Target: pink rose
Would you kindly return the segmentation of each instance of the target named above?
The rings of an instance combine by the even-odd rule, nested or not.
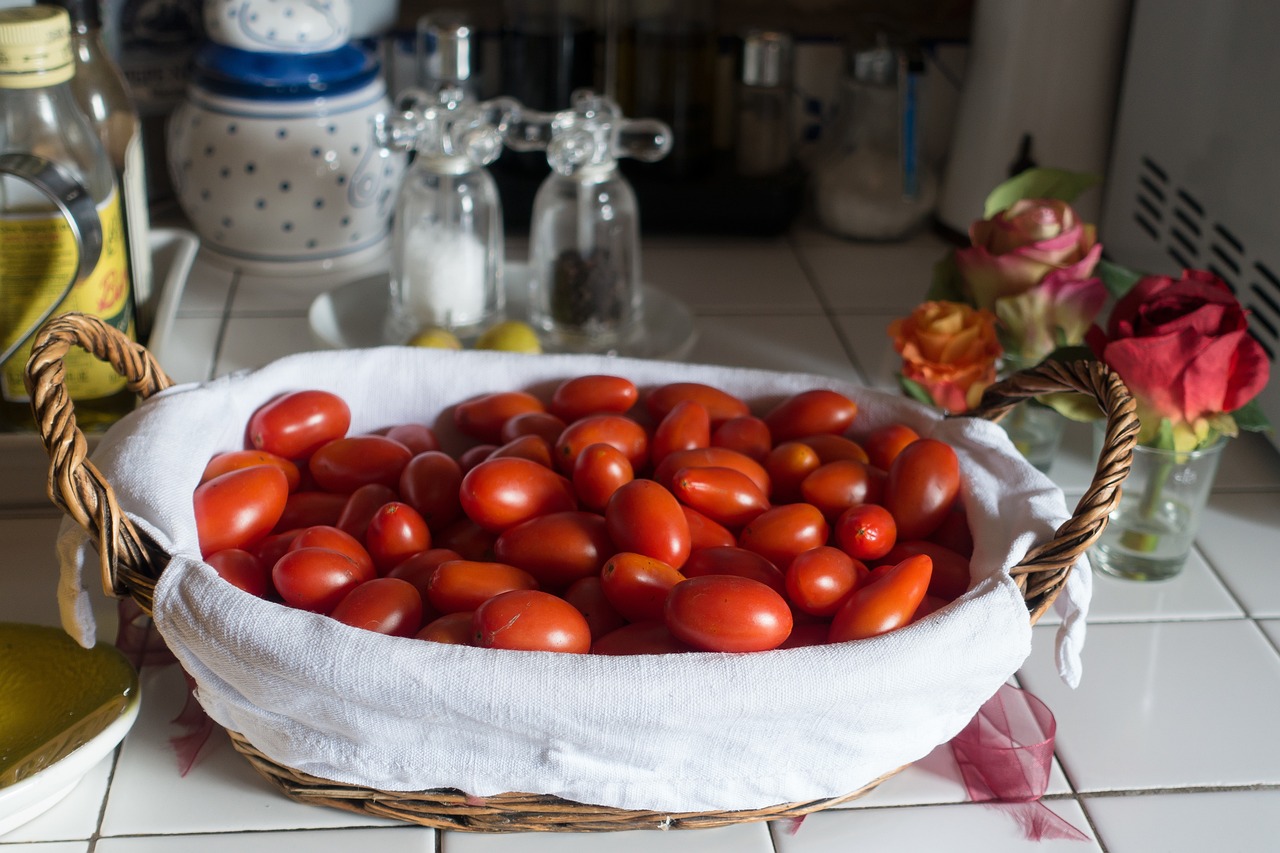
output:
[[[999,298],[1020,294],[1034,287],[1052,273],[1058,272],[1074,280],[1088,279],[1100,257],[1102,248],[1096,239],[1096,227],[1082,222],[1072,207],[1064,201],[1048,199],[1022,199],[989,219],[973,222],[970,231],[971,248],[955,250],[955,262],[970,297],[978,307],[991,309]]]
[[[1037,286],[1018,294],[997,299],[993,308],[1002,325],[1001,334],[1006,350],[1026,361],[1037,363],[1061,345],[1079,345],[1105,305],[1108,294],[1105,286],[1099,278],[1075,279],[1067,271],[1054,271]]]

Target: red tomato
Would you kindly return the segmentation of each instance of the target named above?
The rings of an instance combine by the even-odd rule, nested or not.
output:
[[[345,554],[357,563],[363,572],[375,573],[375,564],[369,553],[361,542],[336,526],[318,525],[303,529],[290,543],[288,550],[295,550],[305,547],[327,548]]]
[[[710,575],[686,579],[671,590],[664,608],[665,621],[674,636],[698,649],[720,652],[747,652],[774,649],[786,640],[793,627],[793,617],[787,604],[781,595],[763,583],[734,575]]]
[[[327,491],[349,495],[362,485],[376,483],[392,488],[397,486],[402,472],[413,456],[412,452],[402,444],[386,437],[374,435],[361,435],[337,439],[324,444],[313,453],[309,462],[309,470],[318,485]]]
[[[284,601],[292,607],[327,614],[356,586],[374,578],[374,574],[364,570],[347,555],[325,548],[307,548],[285,552],[272,569],[273,584]]]
[[[562,419],[548,412],[526,412],[509,418],[503,425],[500,432],[499,441],[505,443],[524,435],[537,435],[543,438],[549,445],[553,446],[567,425]]]
[[[886,471],[901,450],[920,437],[914,429],[902,423],[891,423],[872,430],[861,442],[871,465]]]
[[[862,504],[848,509],[839,516],[834,527],[834,538],[838,547],[853,558],[864,561],[875,561],[885,556],[895,544],[898,533],[894,517],[879,504]]]
[[[959,462],[955,452],[949,445],[939,440],[922,438],[905,447],[897,456],[889,469],[884,491],[884,505],[894,517],[898,528],[898,536],[903,539],[926,539],[942,522],[954,503],[959,492],[960,480]]]
[[[570,423],[562,433],[554,448],[557,467],[567,473],[571,473],[578,456],[586,447],[598,443],[606,443],[620,450],[628,459],[634,470],[642,469],[648,459],[648,435],[640,424],[630,418],[620,415],[592,415]]]
[[[674,382],[653,389],[645,395],[645,406],[654,422],[660,422],[678,402],[689,400],[699,403],[706,409],[713,425],[717,425],[732,418],[750,414],[749,408],[744,401],[729,393],[709,385],[693,382]]]
[[[815,616],[826,617],[834,615],[844,600],[859,584],[859,563],[841,550],[828,546],[820,546],[797,556],[786,570],[785,587],[788,599],[798,609]]]
[[[681,571],[686,577],[697,577],[709,575],[733,575],[749,578],[763,583],[781,594],[785,594],[785,579],[783,573],[763,556],[735,546],[705,548],[693,551]]]
[[[630,410],[638,400],[638,389],[632,381],[623,377],[602,374],[580,376],[564,380],[554,391],[548,405],[548,411],[558,416],[567,423],[595,414],[623,414]]]
[[[764,495],[771,494],[771,482],[768,474],[762,465],[749,457],[736,451],[720,447],[702,448],[672,452],[654,468],[653,479],[670,490],[673,477],[679,469],[690,467],[725,467],[735,469],[749,477]]]
[[[208,463],[199,482],[205,482],[230,471],[258,465],[270,465],[278,467],[285,473],[289,491],[293,491],[298,488],[301,477],[298,467],[291,461],[266,451],[256,450],[238,450],[216,454]]]
[[[627,623],[609,601],[603,590],[602,582],[599,575],[581,578],[570,585],[563,594],[564,599],[581,612],[589,625],[592,638],[597,639]]]
[[[483,443],[497,445],[501,440],[501,430],[506,421],[519,414],[545,411],[545,407],[539,399],[528,393],[519,391],[503,391],[483,394],[457,404],[453,409],[453,420],[458,429],[467,435]]]
[[[493,547],[497,537],[497,533],[486,530],[468,518],[464,517],[453,522],[438,533],[433,533],[433,543],[436,547],[450,549],[459,553],[463,559],[483,561],[493,560]]]
[[[773,484],[773,500],[778,503],[788,503],[802,500],[801,484],[807,476],[821,467],[821,460],[816,450],[808,445],[797,441],[780,443],[771,450],[763,462],[765,468]]]
[[[431,577],[427,590],[429,603],[441,613],[446,613],[474,610],[487,600],[495,595],[515,589],[535,589],[538,585],[532,576],[516,567],[496,562],[464,560],[442,562]]]
[[[408,582],[397,578],[381,577],[364,582],[350,591],[329,614],[334,619],[350,626],[392,636],[411,637],[422,627],[423,615],[423,602],[417,590]]]
[[[672,494],[683,504],[689,506],[729,528],[740,527],[770,507],[769,499],[748,477],[737,470],[723,467],[691,467],[681,469],[672,479]]]
[[[926,594],[921,603],[912,616],[911,622],[918,621],[935,612],[941,609],[951,602],[949,600],[930,594]]]
[[[866,638],[886,633],[908,624],[927,592],[933,563],[928,556],[922,554],[912,556],[893,566],[882,576],[870,584],[855,590],[843,603],[833,619],[829,636],[829,642],[841,642]]]
[[[418,639],[441,643],[468,646],[472,643],[474,633],[472,621],[473,613],[469,611],[463,611],[437,617],[422,628],[415,636]]]
[[[275,563],[288,549],[294,539],[301,533],[300,528],[279,533],[273,533],[255,543],[248,550],[261,562],[268,574]]]
[[[762,462],[774,445],[770,431],[763,419],[750,415],[745,415],[726,420],[717,427],[711,436],[710,445],[734,450],[758,462]]]
[[[419,513],[406,503],[395,501],[382,505],[373,515],[366,530],[365,545],[379,573],[385,573],[399,563],[416,553],[427,550],[431,547],[431,534],[428,526]]]
[[[592,646],[592,653],[603,655],[670,654],[693,651],[692,647],[675,637],[663,621],[646,621],[623,625],[610,632],[599,637]]]
[[[516,566],[530,573],[543,589],[558,590],[581,578],[598,574],[604,562],[615,550],[604,518],[598,514],[578,511],[568,511],[539,516],[506,529],[494,543],[494,556],[499,561]]]
[[[425,605],[428,601],[427,590],[430,580],[436,569],[443,562],[462,559],[462,555],[455,551],[445,548],[431,548],[414,554],[399,563],[387,572],[386,576],[402,579],[412,584],[419,592]]]
[[[665,562],[635,552],[623,552],[614,555],[605,564],[600,575],[602,589],[607,599],[617,612],[630,622],[662,620],[664,602],[670,590],[678,583],[685,579],[683,574]]]
[[[439,450],[440,446],[434,431],[426,424],[408,423],[394,426],[384,432],[383,435],[404,445],[415,455],[425,452]]]
[[[586,654],[591,649],[591,634],[586,619],[573,605],[554,595],[538,590],[514,590],[497,595],[481,604],[474,612],[475,646],[490,648]]]
[[[777,648],[782,649],[798,648],[817,645],[827,644],[830,627],[829,621],[815,621],[813,622],[796,622],[789,637]]]
[[[794,503],[774,507],[759,515],[744,527],[739,536],[738,545],[762,555],[776,566],[788,566],[798,554],[827,543],[829,526],[819,509],[809,504]]]
[[[346,435],[351,419],[350,409],[344,400],[332,393],[319,390],[304,390],[284,394],[269,401],[257,409],[250,418],[247,429],[248,442],[252,448],[267,451],[287,459],[301,459],[309,456],[322,445]]]
[[[372,483],[357,488],[347,499],[334,525],[359,541],[363,541],[368,524],[374,512],[384,504],[398,499],[397,491],[380,484]]]
[[[348,496],[331,492],[302,490],[289,494],[286,500],[284,509],[274,528],[276,533],[319,525],[331,525],[335,526],[348,501]]]
[[[256,555],[242,549],[231,548],[212,553],[204,559],[223,579],[242,590],[261,598],[268,598],[272,592],[269,566],[263,563]]]
[[[926,554],[932,559],[932,572],[928,590],[929,594],[948,602],[967,592],[971,582],[970,562],[967,558],[949,548],[931,541],[923,540],[905,540],[898,542],[884,557],[885,562],[895,564],[914,554]]]
[[[486,458],[518,457],[528,459],[548,468],[553,468],[551,445],[541,436],[529,434],[517,437],[493,450]]]
[[[597,512],[603,512],[613,494],[618,488],[634,479],[634,470],[629,460],[623,452],[608,444],[597,443],[588,446],[579,453],[572,472],[572,482],[579,501],[587,508]]]
[[[846,437],[832,434],[818,434],[795,439],[813,448],[817,453],[822,465],[841,460],[854,460],[864,464],[868,462],[868,457],[864,449],[856,442]]]
[[[229,548],[244,548],[263,538],[273,530],[283,514],[289,494],[286,474],[275,466],[256,466],[232,471],[197,486],[193,496],[193,509],[202,557]]]
[[[691,552],[709,547],[722,546],[732,546],[736,544],[736,537],[728,528],[687,506],[681,505],[682,509],[689,527]]]
[[[929,540],[944,546],[966,558],[972,557],[974,545],[972,533],[967,517],[967,513],[961,501],[957,500],[937,528],[928,536]]]
[[[446,453],[438,451],[430,451],[413,457],[406,465],[400,476],[398,486],[401,499],[416,509],[431,528],[442,529],[462,515],[459,493],[464,473],[458,462]]]
[[[678,402],[656,427],[650,448],[650,458],[655,465],[672,452],[707,447],[710,443],[710,420],[706,410],[701,404],[688,400]]]
[[[686,561],[691,548],[690,534],[687,520],[678,501],[669,491],[653,481],[641,479],[625,484],[616,491],[606,507],[605,518],[610,536],[619,551],[637,552],[661,561],[677,569]]]
[[[854,423],[858,409],[857,404],[842,394],[828,389],[813,389],[795,394],[781,402],[765,415],[764,419],[775,442],[782,442],[818,434],[842,434]]]
[[[481,462],[486,461],[493,452],[497,450],[499,445],[493,444],[480,444],[466,450],[458,456],[457,461],[462,473],[465,474]]]
[[[576,509],[576,500],[570,481],[552,470],[529,460],[515,457],[486,459],[463,476],[459,493],[460,505],[467,516],[484,529],[499,532],[536,516]]]
[[[812,504],[820,509],[829,521],[833,521],[848,508],[859,504],[876,503],[880,500],[882,484],[878,478],[874,478],[865,464],[848,458],[824,464],[812,472],[801,482],[800,490],[803,501]]]

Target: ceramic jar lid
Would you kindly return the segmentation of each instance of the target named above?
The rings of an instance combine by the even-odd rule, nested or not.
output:
[[[275,53],[308,54],[330,51],[345,45],[351,37],[352,11],[350,0],[208,0],[204,5],[204,21],[208,38],[217,44],[246,51]]]

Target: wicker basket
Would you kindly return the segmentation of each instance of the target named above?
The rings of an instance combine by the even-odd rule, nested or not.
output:
[[[119,507],[110,484],[87,458],[87,442],[75,423],[74,409],[65,389],[62,359],[73,344],[111,364],[127,380],[132,391],[144,399],[173,384],[147,350],[92,317],[68,313],[50,321],[36,337],[26,377],[39,431],[51,459],[48,487],[50,499],[88,532],[99,549],[104,589],[111,595],[132,597],[148,614],[153,610],[155,586],[168,561],[168,555],[139,530]],[[584,804],[551,796],[515,793],[476,799],[459,791],[439,789],[417,792],[380,791],[316,778],[273,761],[235,732],[229,732],[234,746],[267,779],[292,799],[439,828],[476,831],[595,831],[649,828],[698,828],[799,816],[857,798],[893,773],[842,796],[741,811],[678,813],[628,810]],[[1070,364],[1049,363],[1018,373],[990,388],[974,416],[997,421],[1022,400],[1048,393],[1076,391],[1094,398],[1106,416],[1105,446],[1090,485],[1071,516],[1050,540],[1033,547],[1011,572],[1024,598],[1031,623],[1035,623],[1062,590],[1072,565],[1096,541],[1119,497],[1119,488],[1128,471],[1139,425],[1128,389],[1104,366],[1089,361]]]

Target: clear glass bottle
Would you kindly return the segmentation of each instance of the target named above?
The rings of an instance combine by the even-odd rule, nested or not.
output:
[[[792,112],[793,104],[792,75],[792,39],[788,34],[770,30],[751,30],[743,38],[742,61],[737,97],[735,129],[736,166],[738,174],[745,176],[767,176],[782,172],[791,164],[793,156]]]
[[[34,424],[23,379],[32,336],[47,315],[74,310],[94,314],[133,337],[134,318],[119,197],[111,164],[90,122],[78,106],[70,84],[75,71],[68,14],[50,5],[0,9],[0,154],[34,154],[32,163],[52,169],[69,182],[80,185],[93,199],[101,229],[102,245],[98,262],[88,274],[75,278],[80,265],[77,233],[57,205],[30,181],[8,173],[0,176],[0,352],[8,353],[0,367],[0,422],[6,430],[31,430]],[[91,429],[106,426],[132,407],[134,399],[112,367],[74,347],[65,358],[66,382],[81,427]]]

